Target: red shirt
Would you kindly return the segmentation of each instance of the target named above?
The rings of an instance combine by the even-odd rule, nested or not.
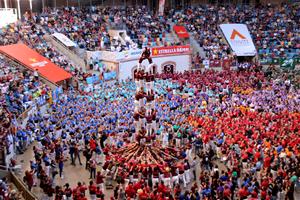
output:
[[[100,184],[104,183],[103,178],[104,180],[104,176],[100,174],[99,176],[97,173],[96,180],[96,184]]]
[[[95,184],[89,186],[89,190],[90,194],[96,194],[96,192],[97,188]]]
[[[266,157],[264,161],[264,166],[265,168],[269,168],[271,163],[271,158],[270,157]]]
[[[228,188],[224,190],[223,195],[226,197],[230,197],[231,193],[230,189]]]
[[[136,193],[132,185],[128,185],[125,191],[126,195],[131,198],[134,198],[135,193]]]
[[[246,197],[248,194],[247,190],[243,188],[242,187],[239,191],[239,196],[242,197]]]

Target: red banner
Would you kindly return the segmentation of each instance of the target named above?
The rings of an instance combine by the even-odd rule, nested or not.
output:
[[[152,55],[153,57],[157,56],[170,55],[177,55],[189,53],[191,52],[190,46],[188,45],[184,45],[186,46],[178,46],[162,47],[153,47],[151,50]]]
[[[40,75],[41,75],[48,80],[54,83],[61,82],[59,81],[65,80],[72,77],[72,75],[63,69],[53,63],[49,60],[30,48],[23,44],[15,44],[13,45],[2,46],[1,45],[0,50],[1,53],[6,55],[22,64],[26,67],[34,71],[37,70]]]
[[[175,25],[173,28],[176,33],[177,34],[179,38],[189,38],[189,35],[185,27],[183,26],[179,26]]]

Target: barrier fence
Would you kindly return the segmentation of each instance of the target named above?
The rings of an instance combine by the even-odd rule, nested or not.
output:
[[[24,199],[27,200],[38,200],[38,198],[31,192],[27,189],[27,187],[12,171],[8,170],[6,166],[0,166],[0,176],[3,177],[7,177],[10,182],[14,184],[18,191],[19,192],[21,192]]]

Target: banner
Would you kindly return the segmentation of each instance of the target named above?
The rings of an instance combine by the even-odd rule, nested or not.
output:
[[[210,61],[208,59],[204,59],[206,60],[203,60],[202,64],[204,65],[204,68],[209,69],[210,65]]]
[[[164,12],[165,0],[159,0],[159,8],[158,12],[159,16],[163,16],[164,14]]]
[[[4,27],[12,23],[16,23],[18,19],[17,13],[17,9],[13,8],[0,8],[0,28]]]
[[[296,63],[296,59],[292,59],[293,58],[289,59],[281,59],[280,61],[280,65],[282,68],[289,69],[295,69]]]
[[[100,80],[98,76],[93,76],[86,78],[86,80],[87,84],[93,84],[99,81]]]
[[[66,46],[69,47],[76,47],[77,45],[71,40],[63,34],[59,33],[55,32],[57,33],[52,34],[52,36],[53,36],[62,43]]]
[[[23,44],[12,44],[14,45],[1,46],[0,49],[0,53],[6,55],[25,66],[33,71],[38,71],[38,73],[48,80],[53,83],[55,83],[68,79],[72,77],[73,76],[62,68],[56,65],[49,60],[30,48]]]
[[[246,25],[244,24],[221,24],[220,27],[222,31],[224,36],[234,53],[238,56],[255,56],[257,52],[253,42],[249,31]]]
[[[185,27],[184,26],[180,26],[174,25],[173,28],[175,32],[179,38],[189,38],[189,35]]]
[[[189,45],[184,45],[186,46],[179,46],[163,47],[153,47],[151,50],[152,55],[153,57],[157,56],[174,55],[187,54],[191,52],[191,49]]]
[[[117,53],[116,58],[118,60],[126,59],[130,59],[139,58],[141,55],[143,51],[143,49],[130,49],[130,50],[119,52]]]
[[[117,75],[118,74],[114,71],[112,72],[106,73],[105,72],[103,76],[105,81],[110,80],[116,79]]]

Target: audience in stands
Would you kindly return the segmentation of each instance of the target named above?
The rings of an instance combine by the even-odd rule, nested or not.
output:
[[[9,25],[8,27],[3,29],[3,30],[0,34],[0,45],[7,45],[22,42],[29,46],[31,48],[35,49],[39,53],[47,58],[59,66],[72,73],[77,79],[82,81],[87,75],[82,70],[77,68],[72,61],[71,61],[53,48],[50,44],[46,42],[45,38],[45,30],[41,26],[37,24],[37,20],[35,16],[28,16],[24,18],[24,21]]]
[[[300,98],[299,75],[294,71],[280,71],[270,68],[265,71],[246,62],[239,65],[237,71],[202,71],[157,75],[155,84],[157,116],[159,120],[159,125],[156,131],[156,141],[162,145],[177,148],[184,161],[181,165],[171,167],[170,172],[159,165],[135,175],[111,161],[111,151],[119,148],[135,140],[135,129],[133,117],[134,97],[136,90],[134,81],[130,80],[114,83],[102,83],[89,92],[67,91],[56,101],[52,103],[46,113],[42,113],[38,110],[29,116],[24,128],[18,127],[14,136],[17,152],[21,153],[36,139],[36,144],[33,148],[34,156],[23,178],[29,190],[38,185],[44,193],[43,199],[56,198],[86,199],[87,189],[91,199],[106,199],[104,185],[112,187],[111,181],[116,180],[112,199],[167,199],[300,199],[300,136]],[[60,66],[73,73],[82,80],[84,74],[49,45],[44,39],[45,33],[62,32],[73,40],[82,48],[93,50],[112,45],[106,30],[108,21],[117,24],[124,22],[128,28],[129,36],[141,46],[150,45],[165,45],[165,35],[170,29],[167,17],[152,17],[145,7],[136,9],[129,8],[125,10],[92,8],[79,10],[71,8],[56,10],[47,10],[43,16],[26,16],[22,23],[10,26],[0,34],[0,43],[5,45],[22,41]],[[299,22],[299,6],[286,5],[281,8],[270,6],[255,8],[250,7],[212,6],[208,5],[176,13],[172,18],[175,23],[185,25],[194,35],[204,49],[209,59],[233,59],[234,57],[218,30],[219,23],[246,23],[249,27],[259,51],[261,58],[292,57],[299,55]],[[21,70],[4,58],[0,58],[1,70],[1,123],[5,125],[11,122],[4,117],[11,115],[15,118],[26,109],[36,104],[40,105],[49,99],[49,88],[43,85],[33,73]],[[62,180],[65,174],[64,167],[65,162],[82,165],[91,172],[91,180],[89,184],[79,181],[73,189],[68,183],[64,187],[55,185],[58,175]],[[6,181],[0,180],[0,195],[8,195]],[[201,60],[197,54],[193,63],[198,66]],[[114,48],[119,50],[119,42],[113,41]]]
[[[206,56],[210,59],[223,59],[226,57],[232,58],[234,57],[224,39],[222,36],[218,26],[223,23],[243,23],[247,25],[258,51],[261,60],[271,62],[272,59],[277,57],[282,58],[292,58],[298,56],[299,58],[300,50],[300,39],[299,35],[300,29],[298,21],[300,16],[300,5],[291,5],[277,6],[269,5],[256,7],[248,6],[237,6],[229,5],[225,6],[209,5],[204,5],[191,9],[187,9],[181,12],[177,12],[173,17],[173,21],[177,24],[184,25],[194,36],[206,53]]]
[[[41,105],[47,101],[49,97],[50,88],[44,84],[39,80],[38,76],[34,76],[34,73],[25,69],[21,71],[21,67],[16,65],[2,56],[0,59],[1,75],[0,73],[1,96],[1,107],[4,108],[16,117],[17,117],[23,112],[30,107],[36,104]]]

